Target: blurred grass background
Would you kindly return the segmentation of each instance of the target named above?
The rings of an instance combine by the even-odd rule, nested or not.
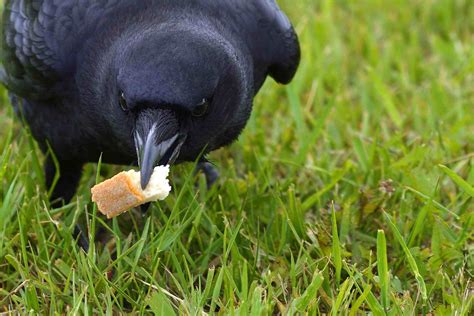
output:
[[[474,287],[474,2],[469,0],[369,0],[349,1],[279,0],[299,32],[304,57],[297,77],[289,87],[278,86],[269,80],[255,101],[254,114],[239,142],[210,156],[223,173],[218,186],[206,191],[202,177],[194,179],[191,166],[179,166],[173,171],[174,193],[166,202],[154,205],[147,218],[132,212],[107,223],[96,214],[88,192],[94,183],[122,169],[118,167],[88,165],[75,201],[62,209],[50,210],[42,183],[41,156],[30,136],[13,117],[4,90],[0,107],[0,312],[49,314],[111,314],[118,313],[267,315],[278,314],[411,315],[415,314],[472,315]],[[78,250],[70,236],[75,220],[86,217],[89,228],[106,227],[113,237],[104,244],[99,243],[87,254]]]

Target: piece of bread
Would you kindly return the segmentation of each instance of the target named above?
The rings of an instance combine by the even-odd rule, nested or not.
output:
[[[119,215],[133,208],[146,203],[159,200],[163,200],[170,194],[171,187],[167,178],[169,174],[169,166],[159,166],[154,169],[154,172],[146,189],[142,191],[140,183],[140,173],[133,170],[122,172],[112,178],[94,186],[91,190],[93,202],[97,203],[99,211],[110,219]]]

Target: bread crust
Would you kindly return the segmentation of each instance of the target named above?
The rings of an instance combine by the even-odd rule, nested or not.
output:
[[[129,176],[126,172],[121,172],[112,178],[94,186],[91,190],[93,202],[97,203],[99,211],[110,219],[119,215],[134,207],[141,205],[145,199],[138,187],[137,189]]]

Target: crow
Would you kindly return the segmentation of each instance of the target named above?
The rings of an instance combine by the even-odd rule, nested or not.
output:
[[[254,98],[269,75],[280,84],[288,84],[296,73],[300,60],[300,45],[293,26],[274,0],[5,0],[2,22],[0,60],[0,80],[7,89],[15,112],[28,126],[46,157],[45,168],[46,187],[52,187],[57,170],[60,174],[50,199],[67,203],[74,195],[85,163],[98,161],[101,155],[103,163],[140,166],[141,186],[146,188],[155,165],[173,164],[198,160],[213,182],[216,174],[205,159],[208,153],[231,143],[238,138],[250,116]]]

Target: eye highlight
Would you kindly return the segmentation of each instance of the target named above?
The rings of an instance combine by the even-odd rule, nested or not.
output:
[[[128,112],[128,105],[126,100],[125,95],[123,91],[121,91],[119,95],[119,104],[122,110],[126,112],[127,110]]]
[[[199,104],[197,104],[192,112],[192,116],[195,117],[201,117],[208,113],[207,112],[209,107],[209,105],[210,103],[208,99],[204,98]]]

